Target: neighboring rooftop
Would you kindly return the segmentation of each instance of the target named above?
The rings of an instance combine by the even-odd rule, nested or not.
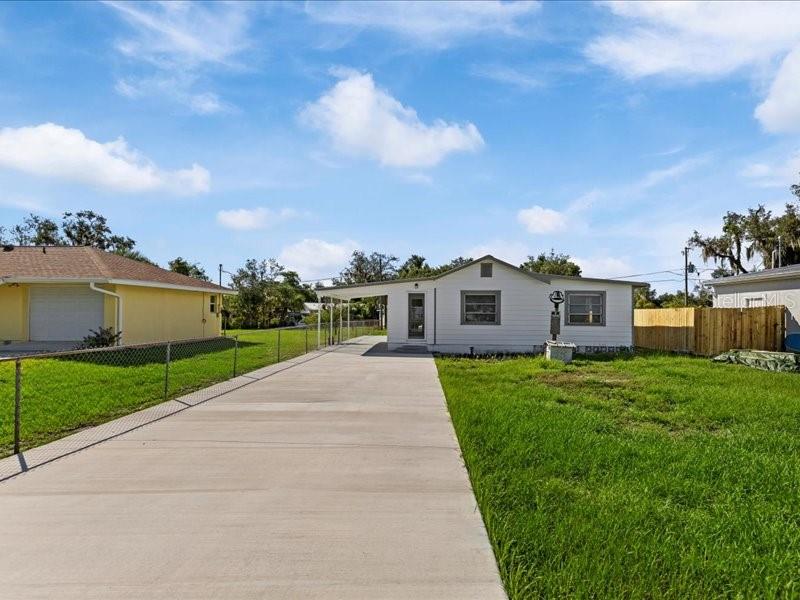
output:
[[[714,287],[756,281],[778,279],[800,279],[800,263],[783,267],[770,269],[714,279],[704,281],[703,283]]]
[[[8,282],[33,280],[69,282],[73,280],[77,282],[114,283],[135,282],[220,291],[230,291],[216,284],[163,269],[159,267],[90,247],[80,246],[4,246],[0,251],[0,279]]]

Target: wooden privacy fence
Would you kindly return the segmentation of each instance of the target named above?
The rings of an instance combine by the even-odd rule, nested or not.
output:
[[[660,350],[691,353],[706,356],[712,356],[731,349],[751,349],[780,351],[783,347],[785,320],[785,309],[782,305],[750,308],[691,308],[635,309],[634,314],[634,344],[638,347]]]

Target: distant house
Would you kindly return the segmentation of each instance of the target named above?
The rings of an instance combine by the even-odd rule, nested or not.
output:
[[[220,308],[222,295],[233,292],[215,284],[168,271],[158,267],[88,247],[36,247],[4,246],[0,252],[0,341],[75,342],[102,326],[122,332],[122,343],[129,344],[218,336],[221,328]]]
[[[633,346],[633,289],[644,284],[625,281],[532,273],[488,255],[437,276],[318,289],[318,296],[344,301],[372,296],[387,296],[387,334],[389,350],[413,347],[448,353],[523,352],[541,351],[550,336],[550,314],[553,307],[548,295],[557,290],[564,293],[565,301],[561,308],[561,340],[574,343],[583,351],[627,349]]]
[[[702,283],[713,290],[713,302],[715,307],[730,308],[741,308],[782,305],[786,307],[786,335],[800,334],[800,264],[709,280]]]

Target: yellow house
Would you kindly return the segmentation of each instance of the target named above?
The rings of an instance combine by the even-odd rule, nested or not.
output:
[[[223,287],[90,247],[48,246],[44,247],[4,246],[0,252],[0,342],[9,341],[64,343],[80,341],[92,330],[108,326],[121,333],[121,343],[128,345],[173,340],[215,337],[221,334],[221,296],[235,292]]]

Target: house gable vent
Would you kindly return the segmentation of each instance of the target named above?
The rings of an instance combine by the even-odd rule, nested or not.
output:
[[[480,277],[491,278],[492,276],[492,271],[493,263],[480,263]]]

